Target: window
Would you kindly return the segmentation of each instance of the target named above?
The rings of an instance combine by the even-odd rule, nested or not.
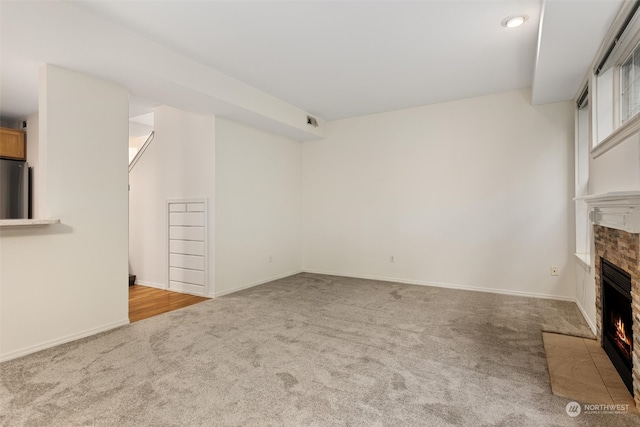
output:
[[[596,91],[596,135],[597,137],[594,141],[595,145],[601,142],[614,132],[615,117],[614,104],[615,106],[614,72],[614,68],[611,68],[606,71],[600,73],[597,78]]]
[[[623,5],[594,63],[594,73],[588,82],[592,90],[593,119],[592,148],[591,153],[594,159],[640,132],[640,82],[640,0],[625,0]]]
[[[621,65],[621,80],[620,84],[621,94],[621,123],[624,123],[640,112],[640,46],[637,46],[629,58]]]

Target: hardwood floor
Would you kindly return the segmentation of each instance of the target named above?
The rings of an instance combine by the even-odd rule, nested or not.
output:
[[[208,298],[169,291],[138,285],[129,286],[129,318],[131,323],[184,307],[198,303],[210,299]]]

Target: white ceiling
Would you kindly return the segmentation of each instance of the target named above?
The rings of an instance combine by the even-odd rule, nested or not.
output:
[[[170,104],[178,99],[182,109],[233,116],[233,111],[203,100],[198,95],[159,79],[145,78],[140,64],[158,64],[176,62],[165,53],[171,51],[243,82],[321,118],[331,120],[512,90],[534,86],[534,102],[556,102],[573,98],[601,41],[623,0],[547,0],[540,39],[538,43],[542,2],[538,0],[345,1],[111,1],[101,0],[71,3],[58,8],[52,18],[34,23],[24,14],[10,13],[22,7],[36,7],[34,2],[0,2],[0,114],[20,118],[37,111],[38,65],[45,62],[75,69],[126,84],[139,101],[134,102],[133,115],[143,114],[158,104]],[[118,50],[92,52],[81,44],[91,36],[117,39],[120,43]],[[126,35],[142,36],[169,49],[152,52],[136,50],[135,42],[127,49]],[[72,26],[60,17],[80,14],[110,24]],[[529,19],[521,28],[508,29],[499,25],[506,16],[525,13]]]
[[[540,40],[533,84],[533,104],[544,104],[574,98],[579,89],[580,84],[593,60],[599,46],[622,3],[618,1],[557,1],[545,1],[541,30],[543,36]]]

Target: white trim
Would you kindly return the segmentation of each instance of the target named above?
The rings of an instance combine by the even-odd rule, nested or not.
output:
[[[168,290],[168,289],[167,285],[150,282],[140,280],[136,278],[136,283],[134,284],[138,285],[155,288],[164,290]]]
[[[622,230],[631,233],[640,233],[640,191],[626,191],[624,192],[612,192],[575,198],[574,200],[584,200],[588,204],[590,212],[590,219],[593,224],[599,225],[610,228]]]
[[[595,326],[587,315],[586,312],[580,303],[578,299],[576,299],[575,302],[578,308],[589,327],[595,336],[597,334],[597,330]]]
[[[28,227],[33,226],[42,226],[58,224],[61,222],[60,219],[2,219],[0,222],[0,228]]]
[[[190,283],[186,283],[177,281],[170,281],[168,291],[173,292],[192,295],[202,297],[206,297],[206,294],[203,290],[199,289],[204,287],[200,285],[195,285]]]
[[[512,290],[509,290],[454,284],[408,279],[386,277],[380,276],[350,274],[308,269],[303,269],[303,271],[308,273],[328,275],[364,279],[385,281],[406,284],[454,289],[498,294],[538,298],[575,302],[575,298],[566,296],[536,293]]]
[[[0,362],[4,362],[10,360],[63,344],[90,336],[126,325],[130,323],[129,318],[126,319],[76,333],[59,338],[23,348],[15,351],[0,355]]]
[[[640,132],[640,114],[636,114],[634,117],[616,129],[608,136],[591,149],[591,153],[594,160],[634,135]]]
[[[151,282],[140,281],[136,279],[136,285],[154,288],[178,293],[189,294],[189,295],[211,297],[200,293],[194,293],[187,290],[179,290],[175,288],[169,288],[168,286]]]
[[[574,200],[585,200],[589,205],[598,207],[599,206],[615,206],[620,207],[631,206],[640,207],[640,191],[622,191],[618,192],[611,192],[600,194],[595,194],[574,198]]]
[[[617,41],[615,42],[615,46],[606,62],[603,65],[601,72],[604,72],[613,67],[617,67],[624,63],[635,50],[640,42],[640,13],[637,11],[632,17],[626,28]],[[625,21],[630,14],[630,8],[624,12]],[[616,29],[616,34],[622,27],[620,24]]]
[[[168,203],[200,203],[208,201],[208,198],[204,197],[205,198],[172,198],[166,199],[167,204]],[[205,206],[205,210],[207,207],[209,206]]]
[[[246,289],[268,283],[277,280],[299,274],[303,272],[302,270],[294,270],[296,271],[286,273],[279,275],[245,284],[235,287],[231,289],[220,292],[211,292],[207,297],[214,298],[219,297],[240,291]]]
[[[580,266],[588,272],[590,272],[591,268],[591,255],[589,254],[584,254],[574,253],[574,255]]]
[[[205,297],[210,293],[209,276],[209,252],[208,248],[209,242],[209,221],[208,217],[209,213],[208,198],[203,198],[167,199],[165,208],[166,222],[166,258],[167,290],[199,296]],[[204,253],[203,258],[204,262],[203,273],[204,281],[202,293],[196,293],[190,290],[185,290],[183,287],[177,288],[171,288],[171,276],[170,269],[172,268],[170,260],[171,251],[170,246],[171,241],[170,236],[171,220],[170,222],[171,215],[170,204],[183,204],[187,205],[192,203],[201,203],[204,205],[203,216],[204,216],[203,237]]]
[[[633,7],[635,0],[624,0],[606,35],[603,39],[587,74],[590,75],[595,73],[596,68],[600,63],[604,57],[605,53],[614,41],[615,37],[628,17]]]

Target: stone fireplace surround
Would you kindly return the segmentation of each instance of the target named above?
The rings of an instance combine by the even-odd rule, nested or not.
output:
[[[631,277],[631,288],[633,329],[633,365],[632,369],[634,397],[636,407],[640,408],[640,192],[626,192],[624,193],[612,193],[596,196],[589,196],[585,198],[590,208],[590,218],[594,225],[594,241],[595,251],[594,256],[596,299],[596,323],[598,344],[602,344],[602,313],[601,276],[602,272],[601,259],[603,258],[623,270],[629,273]]]
[[[632,285],[631,291],[633,324],[633,367],[632,371],[633,379],[634,398],[637,407],[640,407],[640,306],[640,259],[639,255],[640,239],[640,234],[634,234],[619,230],[598,225],[594,225],[595,255],[596,312],[597,343],[602,344],[602,328],[601,257],[614,264],[631,275]]]

